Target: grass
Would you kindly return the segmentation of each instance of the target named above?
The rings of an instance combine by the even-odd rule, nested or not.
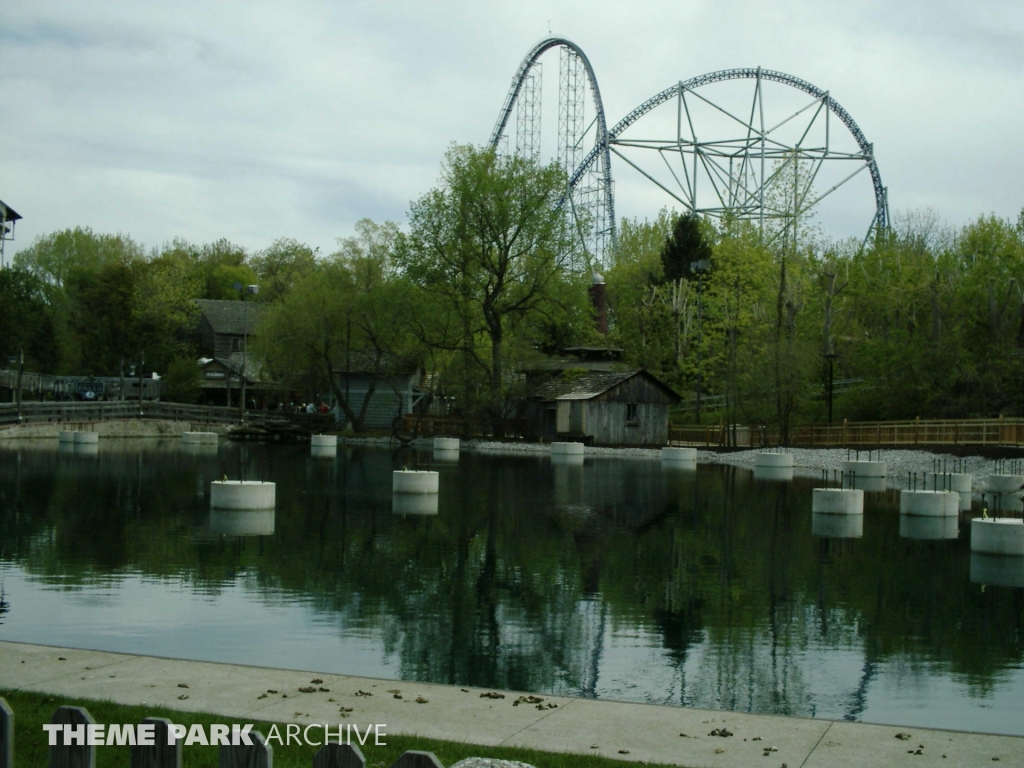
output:
[[[47,737],[41,726],[49,721],[55,709],[62,704],[84,706],[97,723],[114,724],[138,723],[146,717],[164,717],[187,727],[197,723],[207,727],[215,723],[233,723],[234,719],[202,713],[191,713],[148,706],[127,706],[99,700],[72,700],[51,695],[0,689],[0,693],[15,713],[15,766],[44,766],[48,764]],[[387,734],[386,745],[374,746],[372,736],[361,748],[369,768],[388,768],[407,750],[432,751],[443,765],[450,766],[466,757],[477,756],[521,761],[540,768],[622,768],[630,764],[619,760],[588,755],[553,753],[514,747],[488,747],[456,742]],[[310,768],[317,747],[305,745],[283,745],[273,741],[274,768]],[[184,768],[218,768],[218,747],[191,745],[182,749]],[[96,768],[127,768],[129,764],[129,747],[96,747]],[[252,729],[268,735],[271,722],[257,721]],[[281,723],[277,728],[284,733]],[[646,764],[666,768],[658,764]]]

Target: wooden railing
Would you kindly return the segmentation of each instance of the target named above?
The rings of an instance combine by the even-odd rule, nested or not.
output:
[[[333,416],[275,411],[248,410],[240,415],[239,409],[220,406],[187,405],[157,401],[144,401],[78,402],[23,402],[20,407],[11,403],[0,404],[0,428],[20,424],[49,423],[91,423],[100,421],[141,419],[178,421],[200,424],[236,424],[261,425],[271,423],[289,422],[312,429],[331,429],[334,424]]]
[[[75,729],[77,736],[65,740],[63,731],[56,739],[57,743],[49,748],[48,767],[53,768],[76,766],[95,768],[97,747],[85,744],[88,727],[96,723],[85,707],[61,706],[55,711],[49,723]],[[135,745],[138,726],[133,728],[130,743],[120,746],[131,750],[131,765],[146,768],[179,768],[182,764],[182,744],[184,739],[170,731],[171,722],[165,718],[147,717],[138,725],[146,727],[148,745]],[[260,731],[248,731],[245,736],[252,744],[220,744],[218,759],[219,765],[229,768],[272,768],[272,749]],[[361,750],[354,744],[331,743],[320,747],[310,763],[313,768],[365,768],[366,762]],[[14,766],[14,713],[4,699],[0,697],[0,768]],[[432,752],[406,751],[390,768],[445,768]],[[70,744],[66,741],[81,741]]]
[[[790,429],[789,445],[801,447],[873,447],[946,446],[1024,446],[1024,418],[964,420],[922,420],[863,422],[846,422],[829,425],[804,425]],[[739,426],[734,429],[725,425],[699,426],[672,425],[669,430],[669,442],[694,446],[754,448],[780,444],[779,431],[767,427]]]
[[[407,415],[402,420],[402,429],[405,433],[420,435],[436,435],[469,436],[486,435],[492,433],[492,424],[480,420],[467,421],[461,417],[421,415]],[[523,437],[526,429],[526,419],[503,419],[504,437]]]

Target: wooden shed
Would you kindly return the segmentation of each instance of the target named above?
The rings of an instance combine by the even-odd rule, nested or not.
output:
[[[529,432],[535,437],[552,440],[564,439],[579,440],[596,445],[664,446],[668,441],[669,407],[681,399],[673,390],[655,377],[643,370],[612,372],[586,372],[571,369],[533,388],[526,408]]]

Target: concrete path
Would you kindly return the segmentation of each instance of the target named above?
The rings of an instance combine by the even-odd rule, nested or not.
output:
[[[157,658],[5,642],[0,642],[0,689],[43,692],[61,697],[64,704],[87,698],[223,715],[226,722],[326,723],[385,724],[388,734],[406,734],[487,745],[516,745],[549,751],[580,752],[622,759],[690,766],[789,768],[845,768],[990,766],[997,761],[1006,766],[1024,766],[1024,738],[909,728],[547,696],[539,703],[515,703],[521,694],[501,690],[502,698],[481,697],[485,690],[319,673]],[[732,736],[711,736],[717,729],[726,729]],[[317,692],[303,693],[298,689],[311,687]]]

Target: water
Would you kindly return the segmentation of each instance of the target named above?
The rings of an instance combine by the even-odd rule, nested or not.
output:
[[[814,536],[809,481],[765,482],[735,468],[702,465],[697,472],[666,470],[655,460],[588,458],[584,466],[553,465],[547,455],[501,456],[463,452],[458,463],[433,463],[432,454],[340,447],[336,459],[312,459],[308,447],[221,445],[217,453],[171,441],[124,440],[103,442],[95,455],[41,441],[0,446],[0,581],[9,610],[0,617],[0,639],[126,652],[590,697],[1024,735],[1024,589],[972,583],[967,523],[954,540],[901,538],[897,497],[891,493],[867,493],[861,539]],[[228,523],[209,512],[209,482],[224,475],[277,482],[277,513],[258,522],[263,536],[221,535]],[[391,470],[404,466],[440,470],[441,486],[437,515],[401,515],[392,512]]]

